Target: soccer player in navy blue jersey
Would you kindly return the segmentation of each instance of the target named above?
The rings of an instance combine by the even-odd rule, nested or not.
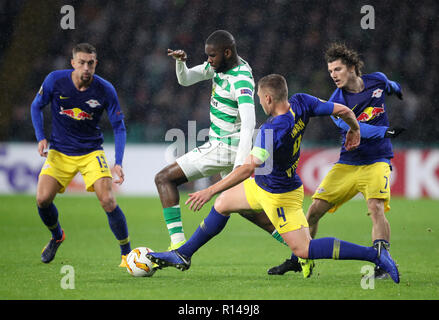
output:
[[[48,263],[54,259],[57,250],[65,238],[65,233],[59,222],[57,208],[53,202],[58,193],[63,193],[70,182],[79,171],[82,175],[88,192],[94,191],[107,215],[110,227],[119,243],[122,257],[120,267],[126,266],[126,255],[131,251],[126,217],[116,202],[112,186],[112,174],[103,149],[103,135],[98,125],[101,115],[106,112],[113,128],[115,139],[115,162],[114,171],[117,176],[115,183],[121,185],[125,179],[122,164],[126,138],[126,131],[116,91],[111,83],[95,74],[97,62],[97,50],[89,43],[80,43],[73,48],[71,63],[73,69],[52,71],[45,79],[31,106],[31,116],[38,144],[38,151],[41,156],[47,158],[41,170],[38,181],[36,197],[39,215],[52,234],[52,238],[43,250],[41,256],[42,262]],[[51,103],[52,128],[49,142],[44,133],[43,118],[43,108]]]
[[[295,94],[288,101],[288,89],[285,79],[280,75],[273,74],[264,77],[258,81],[258,96],[265,113],[272,116],[261,127],[252,150],[243,165],[234,169],[227,177],[206,189],[190,194],[186,203],[195,211],[199,210],[215,195],[221,192],[210,212],[187,242],[176,250],[165,252],[151,252],[146,256],[161,267],[173,266],[184,271],[190,267],[192,255],[202,246],[224,229],[231,213],[245,210],[259,212],[263,210],[294,254],[302,259],[323,259],[362,260],[374,263],[389,273],[395,282],[399,284],[399,274],[396,265],[384,247],[378,252],[377,248],[362,246],[330,237],[318,239],[312,239],[309,232],[309,226],[302,208],[304,194],[302,182],[296,171],[299,162],[301,141],[306,127],[311,117],[333,115],[342,118],[349,127],[344,144],[347,151],[355,150],[360,144],[360,128],[352,110],[338,103],[326,102],[306,94]]]
[[[397,82],[389,80],[383,73],[379,72],[362,75],[363,63],[360,59],[358,53],[342,44],[335,43],[329,46],[326,52],[326,60],[329,73],[337,88],[328,100],[345,105],[352,110],[361,126],[362,134],[361,143],[357,149],[350,151],[342,146],[339,160],[325,177],[312,196],[313,201],[307,212],[307,217],[310,227],[310,234],[314,238],[317,232],[318,222],[326,212],[334,212],[343,204],[361,192],[366,200],[369,215],[372,220],[372,242],[380,251],[383,246],[389,251],[390,241],[390,225],[384,213],[389,211],[391,162],[393,155],[392,145],[390,139],[400,134],[403,128],[395,127],[389,127],[389,122],[386,110],[385,95],[395,94],[398,98],[402,99],[401,87]],[[282,264],[269,270],[269,274],[282,274],[290,270],[296,271],[297,258],[293,256]],[[333,118],[334,123],[339,127],[344,140],[348,128],[342,119]],[[375,271],[375,278],[382,279],[389,276],[376,266]],[[313,267],[313,262],[309,261],[308,269]]]

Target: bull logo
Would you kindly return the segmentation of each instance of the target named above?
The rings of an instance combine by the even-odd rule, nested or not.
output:
[[[385,112],[384,105],[381,106],[383,107],[369,107],[365,108],[361,114],[357,117],[357,120],[360,122],[366,122],[371,120],[383,113]]]
[[[61,106],[61,111],[58,113],[60,114],[68,116],[76,120],[92,120],[93,118],[93,114],[90,114],[84,111],[79,108],[65,109],[62,107]]]

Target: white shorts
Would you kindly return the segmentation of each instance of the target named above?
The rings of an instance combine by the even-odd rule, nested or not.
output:
[[[195,148],[191,151],[176,159],[176,161],[181,168],[189,182],[204,177],[210,177],[220,172],[222,179],[233,170],[237,148],[236,146],[231,146],[221,141],[215,140],[210,140],[199,147]]]

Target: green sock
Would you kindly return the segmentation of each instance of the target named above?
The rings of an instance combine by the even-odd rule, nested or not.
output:
[[[287,245],[285,241],[284,241],[282,237],[278,232],[277,230],[273,230],[275,231],[271,234],[273,238],[280,242],[281,243],[285,245]]]
[[[175,244],[185,240],[185,237],[182,223],[180,206],[178,205],[171,207],[163,209],[163,212],[165,220],[171,240],[171,243]]]

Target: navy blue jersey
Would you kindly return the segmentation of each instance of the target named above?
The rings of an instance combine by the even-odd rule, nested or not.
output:
[[[330,101],[348,106],[355,114],[360,123],[376,126],[388,127],[389,123],[386,111],[385,98],[385,93],[390,93],[391,91],[400,90],[399,85],[393,81],[389,81],[385,75],[377,71],[376,73],[368,74],[362,76],[364,84],[364,91],[357,93],[350,93],[343,89],[336,89],[329,100]],[[371,164],[380,161],[390,162],[393,157],[392,145],[389,138],[383,138],[379,137],[371,138],[362,138],[360,145],[357,149],[351,151],[347,151],[344,146],[346,131],[342,129],[341,132],[343,139],[343,144],[340,155],[339,163],[354,165],[362,165]]]
[[[265,163],[255,172],[255,182],[263,189],[272,193],[282,193],[294,190],[301,186],[302,182],[296,171],[300,155],[300,147],[305,128],[309,121],[310,117],[322,115],[329,115],[333,113],[334,104],[330,102],[325,102],[315,97],[305,94],[300,93],[294,95],[289,99],[290,107],[289,112],[275,117],[270,117],[261,127],[258,134],[251,154],[252,154]],[[264,174],[258,174],[258,172],[264,172]]]
[[[93,80],[87,90],[83,91],[79,91],[74,84],[71,76],[73,70],[60,70],[52,72],[47,76],[33,102],[33,106],[36,110],[41,109],[51,102],[52,128],[50,140],[50,148],[61,152],[68,155],[83,155],[96,150],[102,150],[103,139],[103,135],[98,124],[105,109],[113,128],[124,127],[123,122],[123,117],[116,92],[112,84],[97,75],[93,75]],[[36,131],[37,139],[40,140],[45,136],[36,125]]]

